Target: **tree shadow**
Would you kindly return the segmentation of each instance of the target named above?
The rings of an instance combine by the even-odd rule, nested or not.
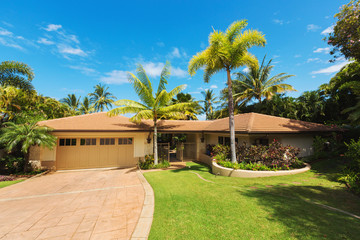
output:
[[[317,177],[326,179],[330,181],[337,182],[339,182],[338,179],[340,176],[340,174],[343,169],[348,163],[347,159],[345,158],[337,157],[335,158],[331,158],[318,161],[312,164],[311,165],[311,171],[315,173]]]
[[[360,235],[360,220],[342,213],[333,211],[303,200],[307,199],[355,214],[360,215],[360,198],[353,195],[347,195],[343,190],[327,188],[319,186],[290,186],[286,187],[276,187],[264,189],[259,189],[248,191],[238,191],[243,195],[256,199],[256,202],[263,206],[270,214],[267,218],[268,221],[276,221],[287,227],[284,231],[289,233],[289,238],[308,239],[324,239],[358,239]]]

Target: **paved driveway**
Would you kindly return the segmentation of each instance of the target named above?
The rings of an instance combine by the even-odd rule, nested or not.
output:
[[[0,189],[0,239],[101,239],[129,239],[138,220],[144,201],[144,190],[134,169],[117,169],[111,170],[77,171],[53,173]]]

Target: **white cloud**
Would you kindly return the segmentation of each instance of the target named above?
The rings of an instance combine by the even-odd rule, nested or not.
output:
[[[46,28],[43,29],[50,32],[52,31],[56,31],[61,28],[62,28],[62,25],[52,24],[48,24]]]
[[[171,69],[171,76],[182,77],[188,76],[186,75],[189,73],[186,73],[188,72],[178,67],[174,68],[173,66]]]
[[[312,52],[316,53],[329,53],[330,52],[330,48],[328,47],[324,47],[326,48],[318,48]]]
[[[189,94],[201,94],[201,92],[195,91],[193,92],[189,92]]]
[[[219,87],[216,85],[211,85],[210,88],[213,89],[217,89]]]
[[[13,34],[13,33],[5,29],[0,27],[0,36],[12,36]]]
[[[308,24],[310,25],[307,25],[307,31],[311,31],[314,32],[320,29],[321,27],[317,25],[312,24]]]
[[[102,77],[100,77],[100,81],[109,84],[121,84],[128,83],[128,74],[126,71],[118,70],[114,70],[112,71],[104,74],[106,75]]]
[[[94,69],[82,66],[69,66],[71,69],[78,70],[82,73],[86,75],[92,75],[96,73],[96,70]]]
[[[22,47],[19,45],[11,41],[8,41],[3,38],[0,37],[0,44],[4,46],[9,47],[15,48],[20,50],[24,50],[23,47]]]
[[[160,47],[164,47],[165,45],[165,43],[163,42],[157,42],[156,45]]]
[[[49,40],[45,38],[38,38],[40,39],[36,42],[38,43],[46,45],[51,45],[56,44],[54,42]]]
[[[10,28],[14,27],[12,24],[5,21],[2,21],[3,24],[8,27],[12,27]]]
[[[179,49],[175,47],[171,53],[172,56],[176,58],[180,58],[181,56]]]
[[[182,51],[178,49],[180,48],[174,47],[172,51],[172,53],[171,51],[168,55],[169,58],[177,58],[186,57],[187,55],[185,51]]]
[[[300,54],[297,54],[293,57],[298,58],[302,57],[301,56]]]
[[[244,73],[248,73],[250,71],[248,67],[246,67],[242,70]]]
[[[86,53],[81,49],[77,47],[75,48],[72,47],[67,45],[58,45],[59,52],[65,55],[71,55],[84,56],[82,57],[89,55]]]
[[[143,67],[148,76],[152,77],[156,77],[161,75],[162,70],[164,66],[164,63],[159,63],[161,62],[156,63],[152,62],[146,62],[142,64]]]
[[[322,61],[318,58],[309,58],[308,60],[307,58],[307,63],[312,62],[318,62]]]
[[[311,74],[327,74],[327,75],[338,72],[343,67],[349,63],[349,62],[345,61],[347,62],[341,62],[332,66],[315,71],[311,72]]]
[[[325,29],[320,33],[323,35],[327,35],[333,32],[333,30],[334,26],[331,26]]]
[[[284,24],[284,21],[279,19],[274,19],[273,22],[277,24],[282,25]]]

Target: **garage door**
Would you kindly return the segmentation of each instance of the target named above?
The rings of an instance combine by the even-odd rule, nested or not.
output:
[[[56,164],[57,170],[85,169],[92,168],[122,167],[129,167],[136,166],[137,161],[134,157],[134,147],[133,138],[129,137],[123,137],[121,138],[60,138],[58,141]]]

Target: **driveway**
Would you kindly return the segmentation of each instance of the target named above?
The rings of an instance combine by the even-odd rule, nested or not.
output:
[[[53,173],[0,189],[0,239],[101,239],[129,239],[139,218],[144,200],[144,191],[135,169],[118,169],[114,170],[99,170],[59,172]]]

